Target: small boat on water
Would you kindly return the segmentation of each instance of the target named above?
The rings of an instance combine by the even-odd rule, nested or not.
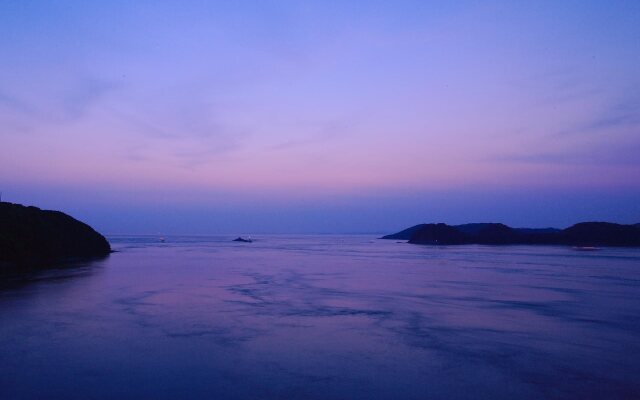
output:
[[[246,238],[240,237],[237,238],[232,241],[237,242],[252,243],[253,241],[250,237]]]

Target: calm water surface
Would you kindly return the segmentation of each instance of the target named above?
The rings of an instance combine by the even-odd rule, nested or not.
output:
[[[162,244],[153,237],[110,237],[117,252],[105,260],[0,282],[0,399],[531,399],[640,398],[640,249],[607,249],[595,252],[580,252],[564,247],[495,247],[487,246],[429,247],[379,240],[366,236],[265,236],[250,244],[230,242],[231,237],[170,237]]]

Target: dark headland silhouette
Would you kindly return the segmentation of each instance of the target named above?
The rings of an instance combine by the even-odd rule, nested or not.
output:
[[[5,202],[0,202],[0,270],[36,268],[44,267],[72,259],[79,259],[98,258],[108,255],[111,251],[110,245],[104,237],[88,225],[79,221],[68,215],[58,211],[42,210],[36,207],[22,205]]]
[[[612,246],[631,247],[640,246],[640,224],[626,225],[604,222],[586,222],[577,224],[565,229],[545,228],[541,229],[521,228],[513,228],[500,223],[475,223],[451,226],[443,223],[420,224],[409,228],[397,233],[385,236],[381,239],[408,240],[409,243],[447,245],[472,244],[502,245],[517,244],[535,245],[539,244],[581,246]]]

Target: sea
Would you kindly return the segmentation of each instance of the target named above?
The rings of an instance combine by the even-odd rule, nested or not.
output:
[[[67,265],[0,280],[0,399],[565,399],[640,399],[640,249],[608,248],[588,252],[561,246],[423,246],[366,235],[258,235],[252,243],[232,242],[233,236],[168,236],[162,241],[156,236],[108,236],[115,252],[106,259]]]

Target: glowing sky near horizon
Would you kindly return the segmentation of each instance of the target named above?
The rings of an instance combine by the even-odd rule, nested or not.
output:
[[[465,222],[491,219],[519,225],[562,225],[590,218],[640,223],[640,2],[561,1],[507,2],[352,1],[106,2],[0,2],[0,187],[6,200],[66,210],[110,232],[324,231],[389,230],[424,221]]]

